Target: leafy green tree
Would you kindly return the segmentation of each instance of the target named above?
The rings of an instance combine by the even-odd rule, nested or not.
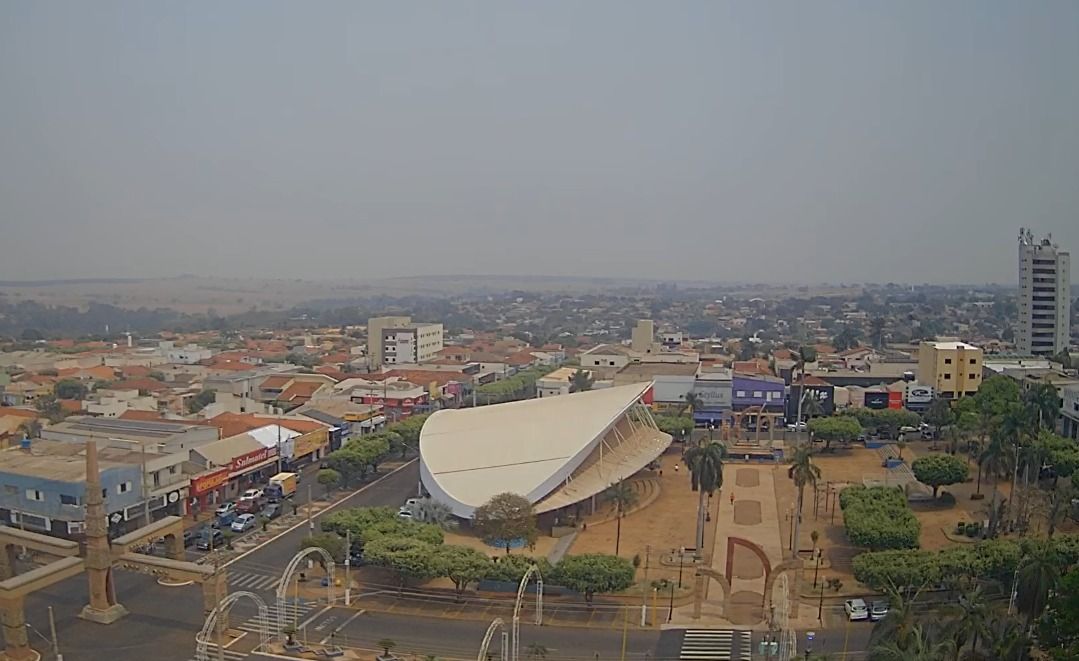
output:
[[[793,547],[792,551],[797,555],[797,550],[804,503],[804,492],[806,485],[815,488],[817,483],[821,476],[821,469],[814,464],[812,458],[813,453],[811,445],[805,444],[795,448],[791,464],[788,468],[788,478],[792,480],[798,490],[797,511],[794,518]]]
[[[879,432],[887,438],[893,439],[898,438],[900,429],[904,427],[913,427],[918,425],[920,421],[918,414],[902,409],[883,409],[873,411],[872,415],[875,421],[875,425]]]
[[[1040,648],[1056,661],[1079,661],[1079,567],[1074,567],[1061,579],[1058,589],[1049,597],[1046,610],[1038,622],[1038,640]]]
[[[327,455],[326,456],[326,464],[341,475],[342,483],[347,487],[353,479],[362,478],[366,473],[369,467],[367,458],[351,442]]]
[[[606,490],[605,494],[607,499],[612,505],[616,512],[617,525],[616,530],[616,544],[615,555],[619,555],[620,544],[621,521],[626,512],[636,504],[638,500],[637,492],[624,480],[619,480],[617,483],[613,484]]]
[[[345,540],[336,534],[327,532],[321,532],[305,537],[301,542],[300,549],[312,547],[322,548],[328,552],[335,562],[343,562],[345,555]],[[319,556],[319,562],[324,564],[324,559]]]
[[[572,375],[570,381],[570,392],[575,393],[588,391],[592,389],[594,383],[594,379],[588,371],[581,369],[577,369]]]
[[[923,420],[933,428],[934,439],[938,438],[940,433],[943,428],[954,423],[956,419],[956,416],[947,400],[940,398],[934,398],[927,410]]]
[[[215,401],[215,391],[204,389],[187,401],[186,408],[189,414],[193,414],[197,413],[207,406]]]
[[[916,548],[919,542],[920,523],[911,510],[901,489],[893,487],[867,487],[856,485],[847,488],[840,492],[840,505],[847,536],[854,545],[874,550]]]
[[[617,556],[601,554],[582,554],[564,557],[556,567],[554,580],[568,588],[584,595],[586,602],[591,605],[595,594],[617,592],[629,587],[634,584],[635,570],[628,560]]]
[[[915,477],[920,482],[933,488],[933,497],[937,498],[939,487],[963,482],[967,479],[969,470],[966,462],[955,456],[944,454],[925,455],[917,459],[912,463],[911,467]]]
[[[514,540],[522,539],[529,543],[534,542],[538,534],[535,517],[531,503],[525,497],[509,492],[495,495],[486,503],[477,508],[474,513],[474,526],[488,544],[503,546],[508,555]]]
[[[78,380],[70,379],[64,379],[57,382],[54,387],[54,393],[57,398],[63,400],[83,400],[88,393],[88,389],[86,385]]]
[[[870,648],[869,657],[871,661],[943,661],[952,657],[953,653],[951,640],[941,636],[938,629],[924,623],[919,623],[912,627],[909,635],[905,640],[893,639],[882,641]]]
[[[413,509],[413,514],[416,520],[420,522],[435,525],[444,530],[451,529],[455,524],[451,508],[447,505],[441,502],[428,498],[423,498]]]
[[[887,320],[883,317],[878,316],[871,319],[870,324],[870,331],[873,344],[876,348],[880,349],[884,347],[884,332],[887,325]]]
[[[977,493],[981,493],[981,480],[983,470],[994,477],[994,482],[1007,473],[1010,458],[1009,451],[1004,442],[999,436],[994,436],[979,454],[977,458],[978,472]]]
[[[488,556],[470,547],[451,545],[444,545],[435,548],[434,563],[439,574],[448,578],[455,584],[455,600],[459,601],[465,589],[471,584],[484,578],[489,571],[492,563]]]
[[[836,416],[811,419],[808,424],[808,428],[815,439],[819,439],[825,443],[825,449],[829,449],[832,442],[849,443],[857,438],[863,430],[857,419],[849,416]]]
[[[65,414],[57,398],[52,395],[44,395],[37,397],[34,401],[34,405],[37,410],[52,423],[58,422],[64,419]]]
[[[832,345],[839,351],[845,351],[860,346],[860,334],[857,329],[849,325],[845,325],[837,335],[832,338]]]
[[[439,526],[401,519],[397,515],[397,510],[389,507],[363,507],[338,510],[320,517],[322,530],[335,533],[342,537],[349,533],[355,543],[363,544],[382,537],[410,537],[434,546],[442,544],[444,540],[443,532]]]
[[[657,426],[661,431],[670,435],[675,438],[685,439],[694,427],[693,417],[687,416],[654,415]]]
[[[545,557],[530,557],[523,555],[505,555],[493,558],[484,579],[488,580],[519,583],[533,564],[544,578],[549,581],[554,574],[554,568]]]
[[[341,474],[332,468],[320,469],[317,475],[317,483],[324,485],[326,496],[328,498],[333,488],[337,486],[341,480]]]
[[[692,415],[694,411],[703,410],[704,406],[703,399],[696,393],[690,392],[685,395],[685,402],[682,413],[688,413],[692,424]]]
[[[887,641],[894,640],[900,649],[906,649],[910,644],[917,620],[917,601],[920,594],[920,589],[912,593],[908,590],[899,588],[893,585],[888,585],[884,591],[888,599],[889,607],[888,613],[873,626],[869,642],[871,649]]]
[[[401,441],[397,448],[401,453],[401,458],[404,458],[408,452],[413,452],[417,450],[419,446],[419,440],[422,429],[429,415],[425,414],[421,415],[412,415],[395,424],[390,426],[389,430],[399,436]]]
[[[386,536],[377,538],[367,543],[364,548],[365,559],[371,564],[388,569],[393,573],[400,589],[413,582],[431,580],[439,575],[439,567],[436,560],[436,547],[426,542],[409,537]]]
[[[686,451],[684,458],[685,463],[691,474],[691,488],[699,493],[696,536],[696,548],[700,551],[704,546],[705,523],[707,508],[707,497],[713,495],[715,491],[722,488],[723,482],[723,463],[726,456],[726,446],[718,442],[710,442],[691,448]]]

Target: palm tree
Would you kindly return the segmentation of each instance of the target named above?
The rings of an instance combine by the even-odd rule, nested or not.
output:
[[[1017,569],[1016,598],[1016,605],[1019,611],[1026,615],[1026,630],[1029,630],[1034,619],[1042,614],[1047,604],[1050,592],[1059,584],[1062,561],[1051,543],[1041,543],[1033,546],[1021,559]]]
[[[802,414],[807,420],[823,415],[824,411],[816,397],[806,395],[803,407]]]
[[[594,384],[594,380],[590,372],[582,369],[577,369],[572,375],[570,379],[570,393],[583,392],[591,390]]]
[[[920,588],[912,595],[906,590],[901,589],[893,584],[886,587],[885,592],[888,597],[889,605],[888,613],[880,620],[874,626],[870,636],[870,647],[893,639],[900,648],[906,648],[909,644],[915,623],[915,605],[920,593]]]
[[[703,409],[703,400],[698,394],[691,392],[685,395],[685,403],[683,408],[683,412],[687,412],[691,415],[696,411]]]
[[[1022,661],[1027,655],[1031,642],[1024,629],[1015,618],[1003,614],[991,619],[986,629],[985,639],[980,651],[976,652],[969,657],[979,661]]]
[[[970,639],[970,647],[972,654],[977,650],[979,637],[987,637],[991,610],[991,606],[982,587],[978,586],[973,590],[964,592],[960,594],[956,603],[945,610],[945,614],[953,618],[949,624],[948,629],[952,634],[955,645],[955,653],[957,658],[966,641]]]
[[[691,484],[694,491],[699,491],[698,519],[696,540],[698,552],[703,551],[706,504],[706,495],[710,497],[716,490],[721,488],[723,483],[723,461],[726,455],[726,448],[723,444],[716,442],[709,442],[689,449],[685,454],[684,461],[691,474]]]
[[[882,641],[869,649],[869,661],[942,661],[952,655],[952,641],[947,638],[941,638],[934,629],[926,625],[917,624],[912,627],[905,644],[898,639],[893,639]]]
[[[635,505],[638,500],[637,492],[623,479],[607,487],[606,496],[616,510],[616,516],[617,526],[615,555],[618,555],[620,550],[620,543],[621,521],[626,511]]]
[[[29,420],[20,424],[18,429],[28,438],[35,438],[39,437],[42,430],[42,425],[40,421],[35,418]]]
[[[994,435],[988,444],[981,451],[977,458],[978,467],[977,488],[976,492],[980,494],[981,482],[983,470],[994,477],[994,484],[1000,476],[1006,474],[1009,463],[1009,453],[1002,440],[999,436]]]
[[[1024,406],[1030,411],[1031,419],[1035,422],[1036,430],[1046,429],[1051,431],[1055,428],[1060,409],[1060,400],[1056,389],[1052,384],[1042,383],[1030,387],[1024,394],[1023,398]]]
[[[815,362],[817,358],[817,352],[814,346],[802,345],[795,354],[795,363],[792,375],[792,384],[799,383],[804,380],[805,368],[806,364]],[[802,422],[802,407],[805,399],[804,386],[801,391],[799,397],[796,422]],[[795,377],[800,374],[800,378]]]
[[[796,558],[804,498],[804,490],[807,485],[816,488],[817,483],[821,476],[821,469],[812,463],[812,448],[810,444],[804,444],[797,447],[788,470],[788,477],[793,480],[798,489],[797,512],[794,518],[794,525],[792,549],[793,554]]]

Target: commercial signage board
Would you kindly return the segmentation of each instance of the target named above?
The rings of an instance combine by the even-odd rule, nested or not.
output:
[[[227,481],[229,476],[229,468],[221,468],[211,472],[195,477],[191,480],[190,487],[190,493],[193,495],[200,495],[224,485]]]
[[[229,468],[230,472],[237,473],[262,462],[270,458],[277,456],[277,451],[276,447],[264,447],[239,456],[232,459]]]

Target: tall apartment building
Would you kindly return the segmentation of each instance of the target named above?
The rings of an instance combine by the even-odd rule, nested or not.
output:
[[[1018,324],[1016,339],[1018,352],[1028,355],[1053,355],[1067,348],[1070,340],[1070,253],[1059,249],[1049,236],[1039,242],[1035,242],[1031,230],[1021,228],[1019,235],[1019,273]]]
[[[631,349],[641,354],[648,354],[654,352],[655,327],[653,320],[641,319],[631,331]]]
[[[443,347],[443,324],[410,323],[404,326],[381,329],[381,365],[410,364],[420,363],[435,359],[438,353]]]
[[[383,333],[385,329],[399,328],[404,327],[411,323],[411,318],[407,316],[382,316],[368,319],[367,328],[368,339],[367,343],[368,355],[368,366],[372,371],[382,367],[383,363]]]
[[[949,400],[976,394],[981,383],[983,367],[983,352],[981,348],[961,342],[943,342],[923,341],[919,346],[918,383],[935,388],[940,397]]]

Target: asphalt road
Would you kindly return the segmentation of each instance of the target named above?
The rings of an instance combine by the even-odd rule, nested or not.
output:
[[[153,577],[118,570],[114,574],[117,599],[131,614],[112,625],[104,626],[78,619],[78,614],[88,601],[87,579],[84,573],[26,598],[26,618],[31,627],[31,644],[42,653],[44,659],[52,658],[44,639],[49,633],[48,607],[52,606],[55,614],[58,640],[65,661],[99,661],[106,658],[115,661],[186,661],[194,657],[194,633],[201,628],[203,621],[201,588],[195,585],[180,587],[160,586]],[[301,526],[269,544],[241,557],[228,567],[230,574],[258,572],[278,576],[297,549],[300,541],[307,533],[306,526]],[[415,493],[418,476],[418,464],[412,463],[394,474],[370,485],[346,499],[340,507],[397,505]],[[255,610],[241,600],[234,609],[231,617],[234,622],[250,617]],[[272,592],[265,590],[261,593],[268,598]],[[230,583],[230,591],[241,589]]]
[[[341,608],[328,611],[324,617],[330,624],[319,629],[322,623],[318,621],[310,623],[307,633],[309,642],[329,640],[341,645],[376,650],[378,641],[387,638],[398,642],[395,652],[420,656],[428,654],[456,658],[475,658],[488,623],[470,620],[450,620],[420,617],[403,617],[380,613],[363,613],[357,616],[355,611]],[[535,643],[548,648],[548,659],[572,660],[620,659],[623,631],[607,629],[559,628],[535,625],[528,614],[521,619],[521,657],[526,657],[526,647]],[[636,631],[631,629],[626,634],[626,659],[656,659],[655,650],[661,634],[657,631]],[[499,639],[496,635],[489,650],[493,658],[499,658]]]

